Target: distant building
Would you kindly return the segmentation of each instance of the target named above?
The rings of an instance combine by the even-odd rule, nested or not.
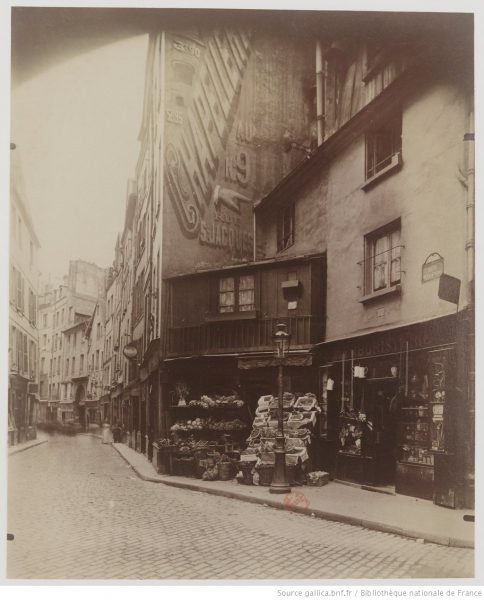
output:
[[[13,445],[36,437],[39,374],[38,369],[39,345],[37,308],[39,279],[38,264],[38,252],[40,244],[35,231],[24,190],[17,149],[12,144],[11,159],[10,197],[10,254],[9,343],[8,444]]]
[[[106,303],[104,298],[100,298],[97,303],[86,329],[85,334],[87,345],[85,357],[87,361],[87,375],[85,409],[85,423],[86,427],[90,424],[96,424],[100,425],[102,421],[101,404],[101,399],[104,393],[103,374],[105,309]]]
[[[80,260],[70,261],[68,274],[65,278],[65,284],[46,291],[40,298],[41,344],[41,379],[40,412],[42,422],[53,420],[78,420],[80,416],[79,406],[83,406],[86,393],[86,383],[78,378],[84,375],[86,358],[83,343],[85,331],[99,298],[103,297],[106,275],[105,270],[92,263]]]

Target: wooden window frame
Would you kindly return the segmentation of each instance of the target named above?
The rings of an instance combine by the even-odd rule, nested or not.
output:
[[[277,220],[277,252],[281,252],[291,247],[295,242],[295,202],[293,201],[288,204],[286,204],[279,208]],[[287,221],[289,221],[289,231],[286,236],[285,230]]]
[[[365,137],[365,186],[371,183],[396,167],[401,165],[402,145],[402,113],[400,111],[368,130]],[[388,147],[388,151],[382,152],[378,147],[378,143],[383,140]]]
[[[401,291],[402,257],[402,249],[404,246],[401,242],[401,221],[398,219],[364,236],[364,260],[360,263],[363,267],[363,285],[362,287],[364,295],[360,300],[361,303],[387,294]],[[376,264],[374,259],[380,255],[375,254],[376,243],[384,238],[388,238],[387,249],[379,254],[388,254],[383,264],[385,265],[385,285],[375,290],[374,268]],[[399,275],[398,280],[391,280],[392,267],[391,269],[392,261],[398,258],[399,262]],[[398,231],[400,238],[399,243],[395,246],[392,245],[392,235]],[[393,250],[398,250],[393,258]]]
[[[256,309],[256,300],[257,298],[256,293],[257,279],[255,273],[239,273],[217,278],[217,315],[222,317],[227,316],[227,317],[235,315],[251,315],[255,313]],[[233,291],[234,297],[233,311],[221,311],[220,298],[221,291],[220,290],[220,282],[225,279],[230,279],[231,277],[234,281],[234,287]],[[248,288],[253,290],[254,299],[252,307],[250,310],[240,310],[240,292],[245,290],[240,290],[240,280],[244,277],[252,277],[253,283],[253,288]]]

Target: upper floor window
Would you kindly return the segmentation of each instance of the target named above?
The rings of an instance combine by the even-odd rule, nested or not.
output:
[[[35,326],[37,321],[37,300],[35,295],[32,290],[29,290],[29,319],[31,323]]]
[[[367,132],[366,137],[366,180],[370,179],[390,167],[400,164],[402,144],[401,140],[402,130],[402,118],[400,114]]]
[[[218,302],[218,313],[227,313],[255,311],[255,287],[253,275],[241,275],[239,276],[229,277],[223,278],[219,280]]]
[[[13,205],[11,208],[11,234],[14,239],[17,239],[17,214],[16,209]]]
[[[10,289],[11,295],[11,300],[14,304],[19,312],[24,312],[24,280],[20,272],[14,267],[12,267],[11,285]]]
[[[385,290],[389,290],[400,284],[401,280],[401,235],[400,222],[398,221],[365,237],[365,259],[364,263],[365,271],[365,282],[364,289],[366,295]]]
[[[284,206],[279,210],[277,226],[277,250],[282,251],[294,244],[295,234],[295,206],[293,202],[288,205]]]

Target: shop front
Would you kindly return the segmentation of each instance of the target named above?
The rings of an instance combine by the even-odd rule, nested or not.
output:
[[[9,428],[8,441],[9,445],[13,445],[27,441],[30,414],[28,392],[28,379],[16,373],[11,373],[9,379],[9,408],[8,412],[9,422],[8,424]]]
[[[456,378],[457,351],[456,332],[456,317],[452,315],[427,322],[319,345],[317,351],[320,385],[325,425],[322,429],[322,462],[327,465],[334,479],[382,489],[392,492],[432,500],[438,504],[455,507],[460,504],[460,481],[464,471],[459,448],[462,444],[455,425],[464,409]]]
[[[168,393],[164,407],[167,427],[163,437],[154,443],[153,463],[162,472],[211,479],[233,478],[238,472],[240,483],[269,485],[274,462],[273,449],[277,424],[277,401],[278,395],[277,366],[271,353],[259,355],[240,355],[167,360],[164,367],[168,375]],[[300,356],[288,357],[284,373],[284,389],[286,442],[293,454],[287,458],[308,471],[317,466],[318,457],[316,440],[319,429],[319,409],[317,401],[317,380],[310,353]],[[170,467],[166,462],[166,452],[171,452]],[[293,483],[302,483],[299,475]]]

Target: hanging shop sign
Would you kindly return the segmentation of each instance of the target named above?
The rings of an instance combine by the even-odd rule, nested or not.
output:
[[[456,321],[455,314],[435,319],[431,321],[398,328],[383,332],[378,332],[355,338],[323,343],[320,347],[324,360],[336,362],[341,360],[342,351],[353,350],[354,359],[359,359],[388,354],[399,354],[408,342],[408,349],[413,350],[443,344],[453,343],[456,339]]]
[[[127,344],[123,349],[123,354],[126,358],[131,360],[137,358],[138,352],[137,347],[133,344]]]
[[[438,253],[431,253],[424,262],[422,266],[422,282],[426,282],[434,279],[438,279],[444,272],[444,258]]]
[[[277,361],[272,357],[247,357],[247,358],[238,358],[238,369],[246,370],[256,368],[271,368],[277,366]],[[284,365],[288,367],[304,367],[312,365],[312,354],[307,354],[302,356],[290,356],[284,359]]]
[[[454,304],[458,304],[459,302],[460,289],[461,283],[460,279],[451,276],[443,273],[440,277],[438,295],[439,298],[445,300]]]

